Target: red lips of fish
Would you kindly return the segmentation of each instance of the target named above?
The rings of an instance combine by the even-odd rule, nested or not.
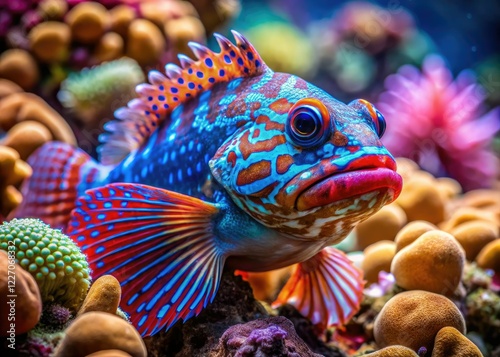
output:
[[[402,178],[396,171],[396,162],[389,156],[370,155],[354,160],[345,168],[340,173],[336,167],[323,169],[323,175],[311,184],[298,195],[296,202],[296,208],[300,211],[308,210],[313,208],[327,205],[337,201],[361,195],[378,190],[392,194],[392,198],[391,202],[399,196],[402,188]]]

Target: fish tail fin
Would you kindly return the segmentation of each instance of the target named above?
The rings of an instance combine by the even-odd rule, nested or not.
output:
[[[31,217],[40,219],[54,228],[60,228],[64,229],[69,221],[71,212],[75,207],[77,197],[96,183],[106,170],[104,166],[99,164],[83,151],[68,144],[60,142],[49,142],[40,148],[29,157],[28,164],[32,167],[33,175],[23,183],[21,190],[23,197],[22,203],[9,215],[8,219]]]
[[[67,234],[79,245],[88,257],[95,278],[109,273],[119,280],[122,287],[121,308],[131,316],[131,322],[144,337],[169,328],[179,320],[186,320],[199,314],[215,297],[221,278],[225,255],[223,248],[218,246],[216,237],[213,232],[214,218],[220,210],[216,205],[188,196],[158,188],[139,184],[115,183],[89,190],[77,199],[77,208],[73,211]]]

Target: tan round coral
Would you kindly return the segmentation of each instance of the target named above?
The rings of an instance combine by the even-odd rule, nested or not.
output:
[[[453,302],[447,298],[441,295],[421,290],[415,290],[400,293],[391,298],[384,306],[377,317],[374,324],[374,334],[375,340],[378,346],[383,347],[394,345],[403,345],[417,352],[420,347],[425,347],[429,352],[433,348],[435,336],[443,327],[450,326],[455,328],[463,334],[465,331],[465,321],[459,310]]]
[[[411,349],[407,347],[399,345],[395,345],[393,346],[386,347],[384,348],[379,350],[372,353],[365,354],[362,356],[371,357],[418,357],[417,353]]]
[[[372,244],[382,240],[394,240],[396,235],[406,222],[406,214],[397,204],[390,204],[392,205],[385,206],[376,213],[356,226],[356,245],[358,250],[362,250]]]
[[[71,9],[66,16],[66,22],[70,27],[72,35],[75,40],[85,44],[91,44],[97,42],[110,25],[110,17],[105,7],[97,2],[82,2]]]
[[[399,251],[395,256],[391,265],[391,272],[394,276],[397,284],[407,290],[424,290],[445,295],[452,294],[456,289],[460,283],[465,260],[465,253],[459,244],[453,236],[443,231],[436,230],[426,232],[412,243]]]
[[[476,258],[476,261],[479,267],[483,269],[489,269],[493,270],[498,273],[500,273],[500,239],[496,239],[485,246],[480,252]]]
[[[69,27],[64,23],[53,21],[47,21],[37,25],[30,31],[29,36],[30,46],[31,50],[40,61],[49,63],[65,61],[69,54],[69,47],[71,40],[71,32]]]
[[[442,328],[437,334],[435,338],[434,348],[431,357],[483,357],[483,355],[477,346],[455,328],[448,326]]]
[[[14,125],[8,132],[5,138],[0,143],[11,148],[12,148],[18,152],[21,159],[25,160],[38,148],[44,144],[52,140],[52,135],[48,128],[40,122],[29,120]]]
[[[466,222],[457,226],[449,232],[454,236],[464,249],[466,254],[466,258],[470,261],[474,261],[474,260],[484,246],[498,238],[498,228],[490,222],[478,220],[474,221]]]
[[[396,247],[396,251],[400,251],[403,248],[412,243],[423,234],[429,231],[437,229],[436,226],[426,221],[418,220],[417,221],[413,221],[404,226],[398,233],[395,238]]]
[[[105,275],[98,278],[92,285],[83,303],[78,312],[77,316],[93,311],[108,312],[106,313],[116,314],[119,304],[121,296],[121,287],[117,279],[110,275]]]
[[[367,247],[364,251],[364,258],[361,267],[364,273],[364,278],[367,282],[368,285],[378,281],[378,276],[380,271],[390,272],[391,264],[392,261],[396,252],[396,244],[392,241],[384,240],[375,243]]]
[[[37,83],[39,78],[39,71],[38,66],[31,54],[24,50],[20,49],[10,49],[3,52],[0,58],[0,78],[4,78],[15,82],[25,90],[32,90]]]
[[[159,28],[150,21],[143,19],[135,19],[130,25],[128,29],[128,35],[127,48],[126,52],[128,56],[134,59],[142,66],[154,65],[159,59],[166,46],[165,40]]]
[[[145,345],[141,337],[132,325],[119,317],[105,312],[89,312],[76,318],[66,331],[64,337],[58,346],[53,357],[84,357],[88,355],[99,351],[116,349],[127,353],[134,357],[146,357],[147,354]]]

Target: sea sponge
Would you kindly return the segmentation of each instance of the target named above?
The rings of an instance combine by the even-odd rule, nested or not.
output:
[[[8,132],[6,136],[0,141],[1,144],[9,147],[17,151],[21,159],[25,161],[35,150],[44,144],[52,140],[52,134],[46,126],[39,122],[28,120],[29,121],[24,121],[14,125]]]
[[[426,221],[419,220],[413,221],[404,226],[398,233],[395,238],[396,248],[397,252],[408,245],[412,243],[423,234],[429,231],[438,229],[436,226]]]
[[[146,357],[147,353],[145,345],[141,337],[132,325],[117,316],[103,312],[89,312],[76,318],[68,328],[64,337],[58,346],[53,357],[84,357],[88,355],[99,351],[116,349],[127,353],[134,357]]]
[[[166,47],[165,39],[159,28],[151,22],[145,19],[135,19],[130,25],[128,29],[127,42],[127,48],[126,52],[128,56],[134,59],[142,66],[150,66],[155,64],[159,59]]]
[[[391,298],[384,306],[377,317],[374,324],[374,334],[375,340],[378,346],[383,347],[394,345],[403,345],[417,352],[421,347],[425,347],[428,351],[432,350],[434,343],[435,336],[441,328],[448,326],[454,327],[463,334],[465,331],[465,321],[460,311],[452,301],[441,295],[425,291],[417,290],[413,290],[400,293]]]
[[[412,243],[399,251],[395,256],[391,265],[391,273],[394,275],[397,285],[407,290],[424,290],[445,295],[452,294],[456,289],[460,283],[463,269],[465,262],[465,254],[460,245],[453,236],[443,231],[435,230],[424,233]]]
[[[493,270],[497,273],[500,273],[500,239],[497,239],[484,246],[477,256],[476,261],[479,267],[483,269],[489,269]]]
[[[446,213],[446,202],[434,180],[430,180],[426,178],[418,177],[413,177],[405,182],[402,192],[395,202],[405,211],[408,221],[420,220],[424,220],[434,224],[441,222],[445,219]]]
[[[3,113],[0,117],[0,128],[5,131],[9,131],[15,124],[25,121],[35,121],[44,125],[51,132],[53,140],[65,142],[71,145],[76,145],[76,139],[68,123],[52,108],[41,98],[31,93],[26,93],[25,92],[12,94],[0,100],[0,113]]]
[[[64,23],[53,21],[47,21],[36,25],[29,33],[30,49],[40,61],[49,63],[65,61],[69,54],[69,48],[71,41],[71,32],[69,27]]]
[[[80,72],[70,74],[66,80],[62,82],[60,90],[58,94],[58,98],[65,107],[74,109],[78,114],[80,118],[86,122],[93,120],[98,114],[108,110],[112,111],[120,106],[125,105],[135,94],[135,86],[145,80],[143,72],[137,62],[129,58],[124,58],[118,60],[101,64],[92,68],[88,68],[84,69]]]
[[[393,346],[389,346],[372,353],[365,354],[362,356],[371,357],[417,357],[419,356],[416,352],[411,349],[404,346],[399,345],[395,345]]]
[[[474,261],[474,260],[484,246],[498,238],[498,228],[494,225],[488,222],[478,220],[474,221],[466,222],[457,226],[449,232],[454,236],[464,249],[466,254],[466,258],[470,261]]]
[[[99,62],[105,62],[115,60],[119,58],[123,55],[124,49],[124,42],[122,37],[118,34],[114,32],[109,32],[102,36],[97,45],[95,49],[94,55]]]
[[[380,271],[390,272],[391,264],[392,261],[396,252],[396,245],[393,241],[383,240],[384,241],[379,241],[367,247],[364,251],[364,258],[361,267],[364,273],[364,278],[367,282],[367,285],[378,282],[378,276]]]
[[[382,207],[380,210],[370,217],[356,226],[355,231],[356,233],[357,249],[362,250],[374,243],[383,240],[394,240],[396,235],[404,225],[406,222],[406,214],[396,203]]]
[[[29,52],[21,49],[9,49],[0,55],[0,78],[4,78],[15,82],[25,90],[32,90],[37,83],[39,78],[39,71],[37,63]]]
[[[85,256],[71,239],[58,230],[53,229],[39,220],[29,218],[27,219],[14,219],[9,222],[4,222],[0,229],[0,248],[5,250],[12,240],[16,248],[16,261],[34,277],[39,287],[43,303],[50,303],[54,302],[75,311],[79,308],[88,290],[90,283],[90,270]]]
[[[25,333],[32,329],[38,322],[40,318],[42,309],[42,303],[39,289],[33,277],[20,266],[15,263],[15,258],[16,250],[12,250],[13,245],[8,245],[5,249],[3,244],[1,244],[0,258],[0,336],[6,336],[11,337],[11,334],[20,335]],[[11,323],[14,323],[14,328],[12,329]],[[9,304],[13,301],[13,305]]]
[[[434,348],[431,357],[483,357],[483,355],[477,346],[463,335],[462,333],[453,327],[448,326],[442,328],[437,334],[435,338]]]
[[[78,312],[77,316],[93,311],[108,312],[106,313],[116,314],[119,304],[121,296],[121,286],[117,279],[110,275],[105,275],[98,278],[92,285],[83,303]]]
[[[70,27],[73,38],[83,44],[91,44],[97,42],[110,25],[110,17],[105,7],[97,2],[81,2],[71,9],[67,14],[65,20]]]

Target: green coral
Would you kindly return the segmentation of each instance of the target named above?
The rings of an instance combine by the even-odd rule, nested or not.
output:
[[[89,111],[93,112],[110,108],[108,106],[117,107],[123,105],[134,96],[134,90],[136,85],[144,82],[145,78],[141,68],[133,59],[127,58],[121,59],[109,62],[90,68],[86,68],[79,72],[70,74],[66,80],[62,82],[61,89],[58,94],[58,98],[63,105],[68,108],[72,108],[84,112]]]
[[[72,240],[59,230],[53,229],[48,225],[37,219],[14,219],[9,222],[5,222],[0,227],[0,249],[5,250],[13,243],[15,247],[17,262],[35,278],[40,289],[43,304],[55,302],[74,311],[78,309],[86,295],[90,284],[90,269],[86,257]]]

